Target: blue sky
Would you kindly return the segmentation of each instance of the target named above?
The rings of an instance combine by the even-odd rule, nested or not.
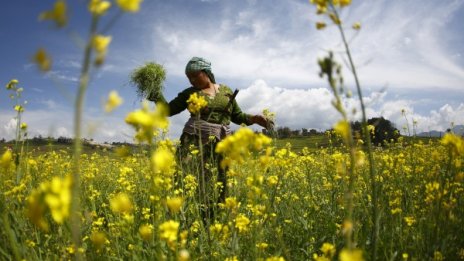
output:
[[[339,61],[343,61],[340,37],[335,27],[329,27],[322,31],[316,31],[314,24],[322,19],[315,14],[315,8],[305,0],[172,0],[166,1],[144,0],[139,13],[122,15],[107,32],[113,37],[105,65],[93,71],[86,98],[84,132],[86,137],[102,141],[132,141],[133,130],[123,122],[127,113],[140,107],[140,100],[136,97],[134,88],[129,85],[129,75],[132,70],[148,61],[155,61],[164,65],[166,69],[165,95],[169,100],[189,85],[184,73],[185,64],[192,56],[201,56],[210,60],[218,82],[240,89],[237,99],[243,111],[256,114],[267,108],[277,114],[276,125],[298,129],[303,128],[323,130],[330,128],[341,118],[331,105],[332,97],[325,81],[319,78],[317,60],[331,50],[335,52]],[[452,124],[464,124],[464,27],[464,0],[383,0],[367,1],[353,0],[353,5],[341,13],[360,77],[369,117],[382,116],[392,121],[401,131],[406,123],[416,121],[418,132],[432,130],[445,130]],[[70,22],[66,28],[57,30],[49,21],[38,22],[38,14],[52,7],[54,0],[16,0],[3,3],[0,18],[0,81],[5,85],[10,79],[17,78],[24,89],[23,98],[27,103],[23,119],[29,126],[29,136],[73,136],[73,106],[83,53],[79,38],[86,40],[90,18],[84,0],[68,0]],[[15,125],[13,105],[4,87],[0,89],[0,137],[12,139]],[[30,60],[39,46],[47,49],[54,60],[50,73],[42,74]],[[109,115],[104,113],[102,105],[110,90],[117,90],[124,99],[124,104]],[[183,113],[171,118],[170,136],[177,139],[189,114]],[[101,28],[118,12],[115,6],[100,22]],[[345,67],[344,74],[347,85],[355,93],[352,77]],[[360,21],[363,28],[358,32],[351,30],[350,24]],[[350,108],[358,105],[357,99],[346,99],[346,106]],[[405,109],[407,119],[400,113]]]

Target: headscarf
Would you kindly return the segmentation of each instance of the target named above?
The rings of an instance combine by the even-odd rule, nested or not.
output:
[[[211,67],[211,62],[203,58],[197,57],[193,57],[187,64],[185,69],[185,73],[187,74],[191,72],[204,71],[208,76],[212,83],[216,83],[214,75],[212,72]]]

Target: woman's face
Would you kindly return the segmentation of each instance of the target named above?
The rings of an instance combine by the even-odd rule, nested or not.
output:
[[[191,72],[187,73],[187,77],[192,86],[198,89],[203,89],[209,87],[210,81],[210,80],[207,74],[203,71],[198,71],[194,72]]]

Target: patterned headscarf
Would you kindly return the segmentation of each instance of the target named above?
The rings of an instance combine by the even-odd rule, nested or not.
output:
[[[185,70],[186,74],[191,72],[204,71],[208,76],[211,81],[211,82],[216,83],[215,80],[214,74],[212,73],[211,66],[211,62],[203,58],[197,57],[193,57],[187,64]]]

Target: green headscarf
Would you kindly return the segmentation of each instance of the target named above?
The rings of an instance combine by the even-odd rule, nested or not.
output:
[[[193,57],[187,64],[185,70],[186,74],[191,72],[204,71],[208,76],[212,83],[216,83],[214,75],[212,72],[211,67],[211,62],[203,58],[197,57]]]

